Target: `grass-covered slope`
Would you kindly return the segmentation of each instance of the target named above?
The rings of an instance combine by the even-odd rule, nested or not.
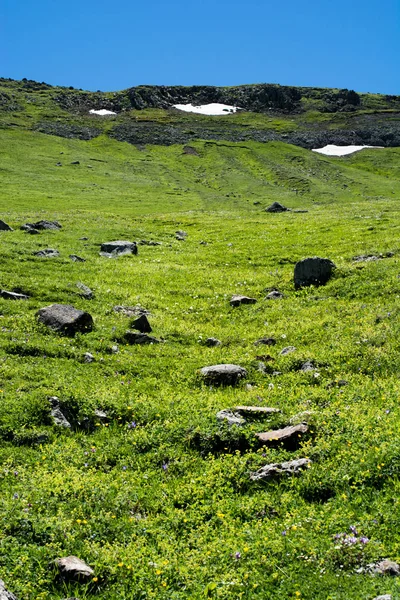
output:
[[[20,113],[21,125],[0,129],[0,217],[15,229],[0,233],[1,289],[17,289],[31,296],[27,301],[0,300],[0,433],[1,539],[0,576],[20,600],[76,598],[127,599],[246,599],[369,600],[383,593],[399,594],[398,580],[355,572],[367,564],[385,558],[400,561],[399,524],[399,320],[400,310],[399,249],[399,149],[367,151],[345,158],[327,158],[288,144],[205,140],[192,142],[192,154],[186,154],[182,145],[137,147],[108,137],[104,132],[88,142],[31,131],[28,108]],[[53,303],[71,304],[93,314],[95,330],[67,339],[37,324],[36,310]],[[296,260],[315,255],[332,259],[338,267],[327,286],[294,291],[293,270]],[[147,307],[154,334],[163,344],[131,347],[120,341],[132,320],[112,310],[115,304]],[[261,446],[254,433],[286,425],[308,419],[311,428],[297,449]],[[246,368],[249,376],[235,388],[214,388],[200,382],[198,368],[219,363],[234,363]],[[56,557],[78,555],[94,568],[95,576],[88,584],[61,583],[51,565]],[[282,412],[230,428],[216,420],[217,411],[240,404],[278,407]],[[251,483],[249,473],[266,464],[307,457],[313,462],[301,475]],[[101,242],[119,239],[157,241],[159,246],[139,245],[139,255],[109,259],[99,256]],[[74,426],[70,432],[52,424],[48,396],[57,396]],[[19,228],[22,224],[43,219],[59,220],[63,229],[30,236]],[[256,298],[258,303],[231,309],[228,299],[236,292]],[[270,215],[263,209],[276,200],[297,211]],[[44,247],[58,249],[59,258],[40,259],[33,254]],[[94,300],[84,300],[76,283],[83,282],[95,291]],[[356,527],[356,542],[345,544],[334,535],[351,532]],[[285,298],[274,301],[264,299],[270,288],[279,288]],[[275,337],[276,346],[254,346],[260,337]],[[353,262],[359,255],[377,255],[379,261]],[[212,335],[223,343],[211,349],[203,342]],[[188,232],[185,242],[175,239],[177,229]],[[306,360],[313,362],[313,372],[299,370]],[[86,263],[71,262],[70,253],[86,258]],[[106,420],[94,417],[96,408],[107,413]],[[94,363],[83,362],[86,351],[94,355]],[[281,356],[288,345],[297,350]]]

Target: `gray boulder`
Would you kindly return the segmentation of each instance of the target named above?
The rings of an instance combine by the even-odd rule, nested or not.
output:
[[[63,413],[60,407],[59,402],[59,398],[55,396],[48,398],[51,405],[51,414],[53,422],[56,426],[65,428],[70,430],[71,425]]]
[[[210,337],[206,339],[204,343],[206,347],[214,347],[219,346],[221,345],[221,341],[216,338],[212,337]]]
[[[29,223],[25,225],[29,225],[28,226],[37,230],[57,230],[61,229],[61,226],[59,222],[55,221],[39,220],[41,221],[39,221],[35,223]]]
[[[246,423],[245,419],[238,414],[228,410],[222,410],[218,412],[216,416],[219,421],[225,421],[227,422],[229,426],[236,425],[241,425]]]
[[[84,284],[80,282],[79,281],[76,285],[76,286],[80,291],[79,295],[83,298],[87,299],[89,300],[94,298],[95,296],[94,292],[87,286]]]
[[[44,249],[33,254],[38,257],[43,257],[52,258],[60,256],[60,254],[58,250],[47,248],[49,249]]]
[[[267,211],[265,212],[274,213],[279,213],[288,211],[288,208],[287,208],[278,202],[273,202],[270,206],[265,209]]]
[[[331,277],[336,266],[331,260],[317,257],[313,257],[311,258],[307,258],[298,262],[295,266],[294,273],[294,283],[296,289],[312,285],[316,285],[317,286],[326,284]]]
[[[110,258],[114,258],[121,255],[132,254],[137,255],[138,251],[136,242],[124,241],[119,240],[101,244],[101,250],[100,255]]]
[[[7,590],[4,581],[0,579],[0,600],[17,600],[16,596]]]
[[[136,330],[137,330],[142,333],[151,333],[152,329],[147,317],[144,313],[142,315],[138,317],[131,323],[131,327]]]
[[[219,364],[201,368],[200,373],[206,383],[217,385],[234,385],[238,383],[238,381],[247,376],[247,371],[243,367],[232,364]]]
[[[19,293],[9,291],[5,290],[0,290],[0,297],[4,299],[15,300],[27,300],[29,297],[27,295]]]
[[[86,259],[83,258],[77,255],[73,254],[72,254],[68,257],[74,262],[86,262]]]
[[[78,332],[87,333],[93,330],[93,321],[92,316],[88,313],[77,309],[70,305],[54,304],[39,310],[36,314],[38,321],[48,327],[65,335],[72,336]]]
[[[93,577],[94,573],[93,569],[89,566],[82,560],[75,556],[69,556],[65,557],[56,559],[55,563],[58,568],[60,573],[65,579],[69,579],[77,581],[86,581]]]
[[[283,293],[277,290],[272,290],[267,294],[266,299],[270,300],[274,300],[281,299],[284,297]]]
[[[230,305],[234,307],[237,307],[243,304],[254,304],[258,301],[256,299],[241,295],[236,294],[232,296],[230,301]]]
[[[184,241],[186,238],[187,237],[187,233],[185,231],[179,230],[177,231],[175,236],[178,241]]]
[[[303,434],[307,433],[309,428],[307,424],[302,423],[294,426],[289,426],[282,429],[259,433],[255,434],[262,443],[268,443],[273,445],[283,443],[289,445],[296,443]]]
[[[140,333],[127,330],[125,334],[124,339],[126,343],[133,345],[138,345],[157,344],[161,342],[158,339],[145,333]]]
[[[268,464],[254,472],[250,474],[250,479],[253,481],[268,479],[281,474],[293,475],[297,473],[304,468],[308,466],[312,462],[308,459],[304,458],[285,462]]]
[[[13,230],[8,224],[1,220],[0,221],[0,231],[13,231]]]
[[[276,339],[271,337],[268,338],[266,337],[256,340],[254,343],[255,346],[264,345],[266,345],[271,346],[276,345]]]

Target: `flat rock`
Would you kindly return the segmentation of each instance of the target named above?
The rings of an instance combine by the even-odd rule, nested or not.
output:
[[[145,333],[140,333],[127,330],[124,336],[126,343],[134,345],[135,344],[141,345],[152,344],[156,344],[160,343],[160,340],[156,338]]]
[[[212,337],[210,337],[206,339],[204,343],[206,347],[213,347],[220,346],[222,342],[216,338]]]
[[[59,222],[55,221],[41,220],[35,223],[27,223],[28,226],[37,230],[58,230],[62,228],[62,227]]]
[[[114,258],[121,255],[132,254],[137,255],[138,251],[136,242],[118,240],[101,244],[101,250],[100,255],[105,257]]]
[[[271,337],[264,337],[255,341],[254,344],[255,346],[262,345],[266,345],[271,346],[276,345],[276,339],[275,339]]]
[[[216,416],[218,420],[222,421],[226,421],[230,426],[233,425],[242,425],[246,423],[245,419],[238,414],[233,412],[229,410],[222,410],[218,412]]]
[[[242,295],[238,295],[236,294],[231,297],[230,304],[231,306],[235,307],[239,306],[243,304],[254,304],[258,301],[256,299]]]
[[[44,257],[51,258],[60,256],[60,255],[59,251],[55,249],[47,248],[34,253],[35,256],[40,257]]]
[[[136,330],[137,330],[142,333],[151,333],[152,329],[147,317],[144,313],[138,317],[131,323],[131,327]]]
[[[377,597],[376,597],[372,600],[392,600],[392,596],[389,594],[384,594],[386,595],[381,595]]]
[[[284,297],[283,293],[277,290],[273,290],[269,292],[266,297],[267,300],[276,300],[281,299]]]
[[[27,295],[10,291],[4,290],[0,290],[0,297],[4,299],[15,300],[27,300],[29,297]]]
[[[0,231],[13,231],[13,229],[6,223],[2,220],[0,220]]]
[[[311,258],[307,258],[300,261],[295,265],[294,274],[294,283],[296,289],[312,285],[316,285],[317,286],[326,284],[331,277],[336,266],[331,260],[317,257],[313,257]]]
[[[79,281],[76,285],[80,292],[79,294],[81,297],[89,300],[94,298],[95,296],[94,292],[87,286],[84,284],[80,282]]]
[[[272,414],[281,412],[280,409],[279,409],[272,407],[248,406],[244,406],[240,405],[234,408],[235,411],[241,413],[255,414],[264,415]]]
[[[250,479],[253,481],[268,479],[281,474],[293,475],[297,473],[312,463],[309,459],[304,458],[280,463],[274,463],[266,465],[255,472],[250,474]]]
[[[288,208],[287,208],[280,203],[278,202],[273,202],[270,206],[265,209],[266,212],[273,213],[279,213],[288,211]]]
[[[243,367],[232,364],[220,364],[204,367],[199,371],[206,383],[217,385],[235,385],[241,379],[247,377],[247,371]]]
[[[138,305],[132,307],[130,306],[116,305],[118,306],[114,306],[113,310],[118,313],[122,314],[128,317],[138,316],[143,315],[149,315],[150,311]]]
[[[257,433],[256,435],[261,442],[278,443],[290,443],[298,440],[301,435],[307,433],[309,428],[307,424],[302,423],[294,426],[289,426],[282,429],[276,430],[272,430],[267,432]]]
[[[78,332],[87,333],[93,330],[93,321],[92,317],[89,313],[77,309],[70,305],[54,304],[40,309],[36,314],[38,321],[48,327],[65,335],[72,336]]]
[[[17,600],[16,596],[7,590],[4,581],[0,579],[0,600]]]
[[[55,562],[59,570],[61,575],[66,578],[76,580],[87,580],[94,575],[94,570],[83,561],[75,556],[67,556],[69,557],[58,558]]]
[[[281,352],[280,351],[280,355],[284,356],[294,352],[296,351],[296,347],[292,346],[288,346],[288,347],[283,348]]]
[[[86,259],[83,258],[77,255],[73,254],[72,254],[68,257],[74,262],[86,262]]]

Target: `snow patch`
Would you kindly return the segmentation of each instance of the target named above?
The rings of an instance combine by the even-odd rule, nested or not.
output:
[[[118,113],[111,111],[104,109],[97,110],[93,109],[92,109],[88,112],[91,114],[95,114],[100,116],[115,115]]]
[[[357,152],[363,149],[370,148],[384,148],[379,146],[361,146],[351,145],[345,146],[329,145],[325,146],[325,147],[317,149],[313,149],[312,151],[329,156],[343,156]]]
[[[175,108],[182,111],[215,116],[222,116],[235,113],[239,110],[243,110],[238,107],[223,104],[219,103],[213,103],[199,106],[195,106],[191,104],[179,104],[172,106]]]

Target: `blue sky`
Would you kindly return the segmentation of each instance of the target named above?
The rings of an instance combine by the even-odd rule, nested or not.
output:
[[[53,84],[95,90],[117,90],[140,84],[189,85],[193,84],[230,85],[265,82],[292,85],[348,88],[363,92],[400,93],[400,0],[272,0],[249,0],[245,2],[221,0],[153,0],[149,2],[133,0],[67,0],[0,0],[0,76],[20,79],[24,77]]]

